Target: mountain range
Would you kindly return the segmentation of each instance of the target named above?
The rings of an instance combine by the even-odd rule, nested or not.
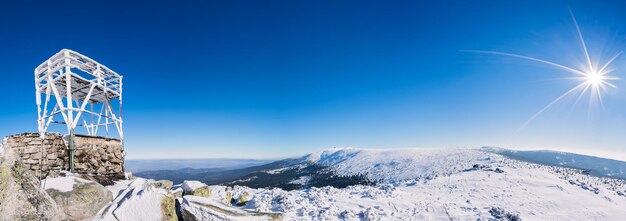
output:
[[[339,188],[354,185],[370,185],[383,182],[395,182],[408,179],[429,179],[439,174],[433,172],[443,168],[432,168],[441,161],[448,160],[456,165],[440,165],[445,167],[465,169],[481,162],[471,160],[473,156],[453,153],[466,153],[457,149],[444,150],[438,149],[416,149],[400,151],[405,156],[398,156],[394,150],[368,150],[349,148],[335,148],[315,153],[309,154],[299,158],[285,159],[254,166],[246,167],[241,164],[232,168],[186,168],[170,170],[152,170],[135,173],[135,176],[159,180],[170,180],[176,183],[181,183],[186,180],[197,180],[210,185],[239,185],[254,188],[280,188],[286,190],[301,189],[311,187],[333,186]],[[556,166],[579,169],[584,173],[600,177],[608,177],[626,180],[626,162],[622,161],[571,153],[546,150],[530,151],[523,151],[492,147],[479,148],[478,153],[483,152],[495,153],[513,159],[550,166]],[[423,170],[418,176],[394,171]],[[242,160],[247,163],[252,162],[259,164],[264,161]],[[465,167],[459,167],[458,162],[464,162]],[[443,170],[445,175],[455,172]],[[185,162],[179,160],[180,165]]]

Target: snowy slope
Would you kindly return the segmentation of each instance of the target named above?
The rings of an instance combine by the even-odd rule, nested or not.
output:
[[[354,186],[344,189],[328,187],[294,191],[270,190],[259,190],[254,196],[249,207],[265,211],[284,212],[289,217],[296,219],[313,219],[317,220],[336,219],[356,220],[363,219],[379,220],[415,218],[417,220],[448,220],[452,219],[473,220],[480,218],[495,218],[490,211],[499,208],[510,213],[518,215],[525,220],[620,220],[625,214],[626,198],[617,195],[611,191],[603,189],[597,194],[591,191],[587,191],[576,185],[572,185],[547,170],[536,171],[532,169],[503,167],[504,173],[499,173],[476,170],[454,174],[446,177],[439,177],[428,182],[420,182],[398,186],[382,185],[374,187],[366,186]]]
[[[366,149],[344,148],[334,148],[309,155],[304,158],[305,161],[319,165],[329,167],[337,174],[341,176],[360,175],[365,175],[371,180],[386,182],[397,182],[412,179],[429,179],[437,176],[457,173],[465,169],[470,168],[475,164],[486,164],[495,162],[488,153],[467,149]]]
[[[312,182],[314,174],[332,171],[335,176],[364,176],[378,183],[371,185],[353,185],[343,188],[329,186],[298,189],[288,191],[278,188],[253,188],[241,186],[228,187],[223,185],[212,185],[210,197],[185,195],[177,199],[183,217],[194,217],[199,220],[510,220],[615,220],[622,220],[626,213],[626,180],[591,176],[583,170],[531,163],[510,158],[496,153],[470,149],[389,149],[383,150],[344,148],[334,148],[276,164],[261,172],[269,176],[291,173],[299,168],[318,169],[310,171],[311,176],[290,176],[292,184]],[[159,202],[171,191],[152,187],[149,180],[138,178],[133,181],[123,181],[109,187],[116,197],[109,207],[103,209],[94,220],[161,220]],[[190,188],[206,185],[198,182],[188,182],[184,185],[176,185],[174,189]]]
[[[236,191],[249,193],[251,198],[247,204],[239,209],[270,213],[282,213],[287,220],[463,220],[519,218],[526,220],[620,220],[626,216],[626,183],[622,180],[595,177],[584,174],[582,170],[536,164],[514,160],[494,153],[464,149],[410,149],[378,150],[340,148],[323,151],[300,158],[302,165],[307,163],[323,165],[341,175],[361,174],[380,181],[376,186],[357,185],[344,188],[326,187],[287,191],[279,189],[256,189],[236,186]],[[212,202],[223,207],[226,195],[223,186],[212,186],[214,194],[205,203]],[[215,213],[215,211],[205,212],[201,214]],[[282,170],[272,170],[273,174]]]
[[[131,180],[117,181],[115,185],[106,187],[114,194],[114,201],[100,211],[92,220],[116,221],[119,220],[162,220],[163,218],[161,203],[168,193],[165,189],[157,188],[149,183],[152,181],[141,178]]]
[[[300,158],[278,161],[231,182],[222,183],[226,185],[240,185],[258,188],[276,187],[288,190],[325,186],[344,187],[352,185],[369,185],[375,183],[397,183],[406,180],[426,180],[443,175],[447,175],[458,172],[478,164],[490,163],[492,160],[486,152],[464,149],[366,149],[344,148],[333,148],[304,156]]]
[[[510,158],[536,163],[557,166],[561,166],[588,170],[591,175],[611,177],[618,178],[626,180],[626,162],[624,161],[610,159],[572,153],[547,150],[511,150],[494,147],[483,147],[481,150],[500,154]]]

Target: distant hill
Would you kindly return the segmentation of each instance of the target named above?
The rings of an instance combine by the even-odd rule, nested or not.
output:
[[[500,154],[510,158],[529,162],[543,164],[553,166],[557,166],[573,168],[585,170],[591,175],[601,177],[609,177],[622,179],[626,180],[626,162],[622,161],[597,157],[572,153],[547,150],[530,150],[526,151],[522,150],[512,150],[494,147],[484,147],[480,150]]]
[[[187,168],[212,168],[233,169],[249,167],[266,164],[272,162],[273,160],[242,159],[212,158],[210,159],[134,159],[126,160],[125,163],[126,170],[135,173],[145,171],[168,170],[175,170]]]

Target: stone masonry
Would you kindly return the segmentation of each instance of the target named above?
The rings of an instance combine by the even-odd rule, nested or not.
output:
[[[57,133],[47,133],[44,140],[41,139],[38,133],[25,133],[6,137],[3,141],[3,148],[12,148],[22,159],[26,167],[37,177],[56,177],[63,170],[69,170],[69,162],[68,137]],[[107,180],[124,178],[124,154],[123,147],[120,141],[116,139],[78,135],[74,135],[75,152],[74,157],[75,165],[75,173],[88,174]]]

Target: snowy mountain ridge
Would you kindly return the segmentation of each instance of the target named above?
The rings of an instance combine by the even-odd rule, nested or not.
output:
[[[447,175],[461,171],[471,167],[476,164],[487,164],[496,162],[498,156],[486,152],[469,149],[433,149],[417,148],[395,149],[360,149],[347,147],[349,148],[334,148],[321,151],[304,156],[302,160],[309,163],[327,167],[340,176],[364,175],[371,180],[393,183],[409,180],[430,178],[441,175]]]
[[[324,170],[333,170],[340,176],[351,176],[359,174],[381,181],[374,185],[353,185],[343,188],[337,188],[332,186],[307,188],[288,191],[277,188],[253,188],[237,186],[230,190],[238,194],[245,193],[250,195],[250,201],[239,209],[268,213],[281,213],[288,220],[511,220],[618,220],[626,215],[626,181],[592,176],[579,169],[531,163],[509,158],[499,154],[476,149],[385,149],[381,150],[346,148],[333,148],[304,156],[292,161],[289,167],[271,170],[271,174],[287,173],[294,168],[306,169],[310,165],[324,166]],[[217,194],[210,197],[215,202],[225,202],[229,187],[220,185],[210,186]],[[215,213],[217,211],[190,204],[184,195],[183,208],[192,207],[199,215]],[[230,216],[228,220],[239,220],[239,218]],[[306,180],[300,177],[293,182]]]

